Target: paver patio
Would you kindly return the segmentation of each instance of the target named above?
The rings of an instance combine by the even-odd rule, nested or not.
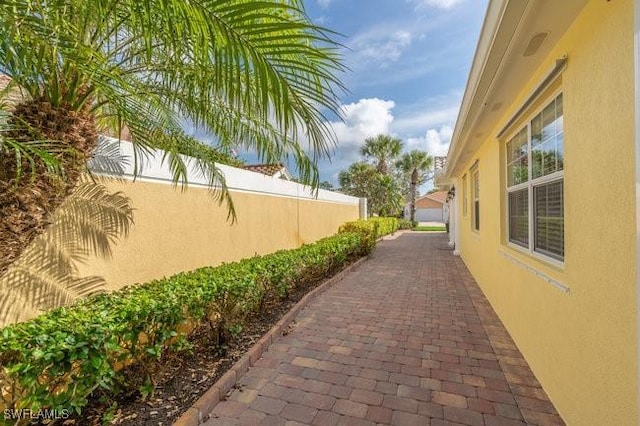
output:
[[[564,424],[525,361],[461,260],[452,254],[445,234],[406,233],[397,238],[380,242],[371,260],[311,302],[299,315],[290,333],[273,343],[258,362],[241,378],[237,387],[226,400],[217,405],[206,425],[456,425]]]

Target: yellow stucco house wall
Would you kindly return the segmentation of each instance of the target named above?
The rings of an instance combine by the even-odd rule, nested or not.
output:
[[[443,188],[456,186],[454,237],[455,253],[460,255],[519,347],[564,420],[570,425],[638,425],[637,217],[636,198],[636,96],[639,69],[634,66],[634,37],[638,27],[634,19],[640,5],[633,0],[547,1],[491,0],[450,148],[446,169],[436,182]],[[544,145],[544,154],[540,154],[540,140],[554,141]]]

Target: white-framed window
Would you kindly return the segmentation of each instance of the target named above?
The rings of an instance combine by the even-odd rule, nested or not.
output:
[[[467,179],[467,175],[465,174],[462,178],[462,190],[463,194],[462,199],[463,206],[462,207],[463,216],[465,217],[467,216],[468,202],[468,194]]]
[[[506,173],[508,242],[560,262],[564,260],[564,196],[563,191],[564,163],[563,96],[561,92],[549,102],[509,139],[506,145]]]
[[[472,229],[475,231],[480,231],[480,201],[479,174],[477,162],[470,170],[471,180],[471,197],[472,201],[471,214],[471,219]]]

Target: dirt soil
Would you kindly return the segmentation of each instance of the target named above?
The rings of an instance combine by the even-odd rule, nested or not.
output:
[[[75,416],[65,421],[63,425],[91,426],[108,424],[119,425],[171,425],[188,409],[265,334],[306,294],[324,281],[319,281],[295,289],[286,300],[268,307],[263,314],[250,319],[241,333],[222,347],[213,345],[209,328],[200,328],[188,338],[194,349],[189,353],[170,354],[162,358],[157,377],[157,385],[153,394],[143,398],[139,392],[127,395],[121,395],[108,403],[100,402],[98,398],[90,399],[81,416]]]

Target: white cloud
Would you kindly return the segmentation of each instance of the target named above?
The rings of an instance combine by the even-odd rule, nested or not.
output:
[[[415,113],[411,115],[400,117],[394,123],[393,128],[397,133],[404,134],[414,134],[426,128],[433,128],[448,123],[454,123],[458,112],[458,106],[444,106],[439,109],[431,109]]]
[[[417,149],[426,151],[433,156],[445,156],[447,154],[453,131],[452,127],[446,125],[441,127],[438,129],[428,129],[424,137],[412,138],[408,138],[405,142],[407,150]]]
[[[396,61],[401,57],[403,53],[411,44],[413,37],[410,31],[400,29],[390,32],[386,29],[377,28],[358,35],[349,43],[349,47],[353,50],[352,57],[353,61],[357,64],[375,62],[380,66],[384,66]]]
[[[348,168],[351,163],[362,159],[359,150],[366,138],[382,134],[387,134],[403,138],[405,151],[416,149],[425,151],[434,156],[443,156],[447,154],[458,109],[457,104],[459,97],[456,91],[445,96],[426,99],[414,105],[405,105],[402,111],[395,111],[396,105],[395,101],[376,98],[365,98],[353,103],[343,105],[341,109],[343,121],[330,122],[337,138],[337,144],[330,160],[321,161],[320,168],[323,172],[324,177],[335,181],[339,171]]]
[[[353,103],[343,105],[341,109],[343,121],[337,121],[329,123],[334,130],[337,140],[337,144],[330,160],[322,160],[319,166],[325,177],[337,182],[338,171],[347,169],[351,163],[358,161],[362,159],[359,151],[365,139],[380,134],[391,134],[391,125],[394,119],[392,112],[396,102],[375,98],[365,98]]]
[[[442,9],[451,9],[466,0],[411,0],[419,7],[434,7]]]
[[[336,134],[338,141],[338,150],[342,147],[359,147],[366,138],[382,133],[386,134],[390,132],[390,128],[394,118],[391,112],[395,105],[394,101],[383,100],[376,98],[371,98],[367,99],[362,99],[357,102],[342,106],[341,111],[344,122],[331,122],[332,126]]]

